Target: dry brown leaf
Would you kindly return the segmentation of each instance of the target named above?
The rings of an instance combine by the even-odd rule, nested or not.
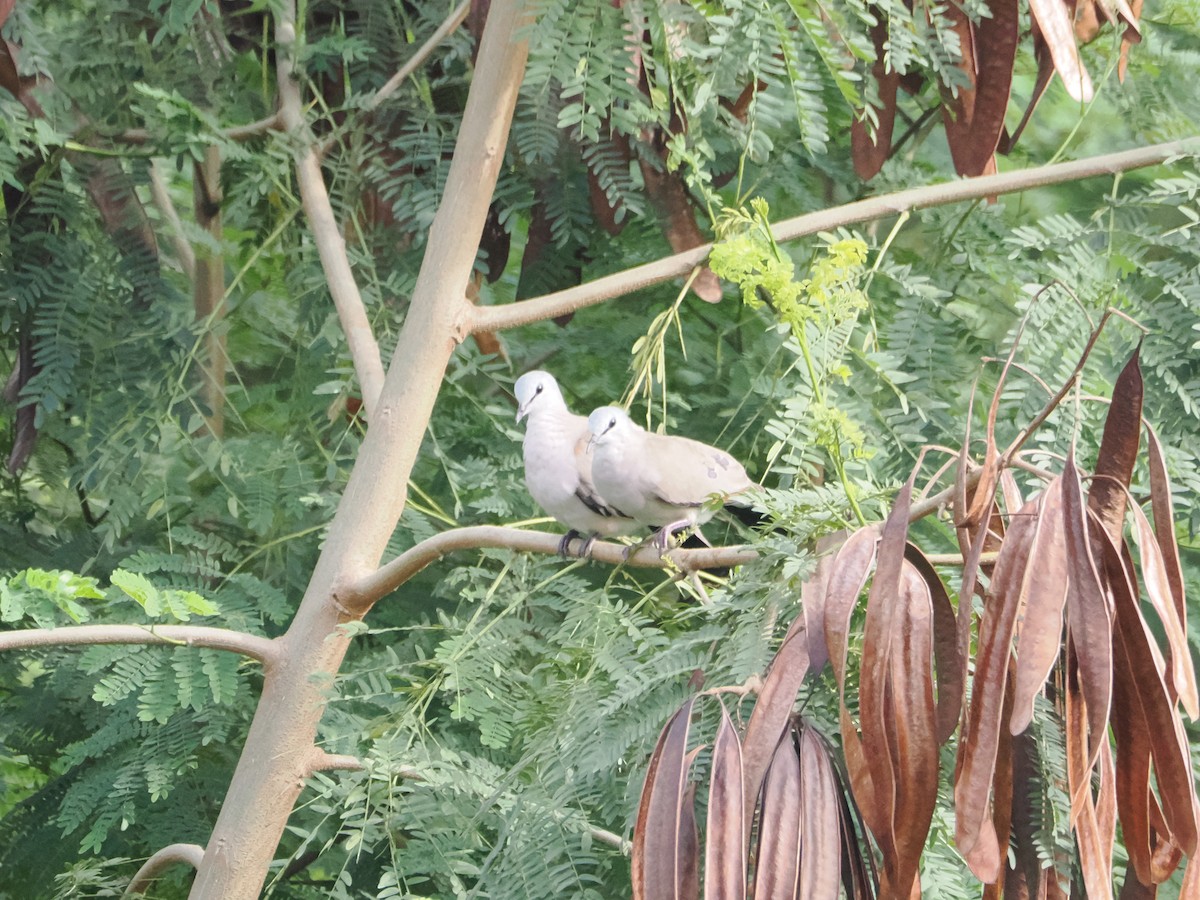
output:
[[[1096,801],[1092,796],[1092,769],[1086,760],[1086,748],[1080,744],[1086,730],[1081,712],[1072,715],[1073,697],[1077,702],[1081,695],[1068,692],[1067,704],[1068,716],[1074,723],[1068,734],[1067,766],[1068,784],[1074,798],[1072,805],[1072,819],[1075,830],[1075,842],[1079,849],[1079,867],[1082,872],[1088,900],[1112,900],[1112,834],[1104,832],[1108,824],[1098,813]],[[1106,742],[1098,755],[1102,772],[1105,767],[1104,758],[1109,756],[1109,746]],[[1069,735],[1073,732],[1076,738],[1074,753]],[[1081,704],[1076,702],[1074,707],[1079,708]],[[1104,790],[1102,774],[1102,794]]]
[[[955,168],[959,175],[971,177],[995,172],[994,155],[999,143],[1008,103],[1019,36],[1019,5],[1017,0],[991,0],[988,4],[990,15],[973,24],[958,5],[950,5],[944,14],[950,16],[959,35],[962,55],[959,67],[971,87],[959,87],[956,96],[943,87],[943,118]]]
[[[762,805],[759,824],[758,851],[755,867],[755,882],[753,894],[756,898],[795,898],[799,879],[799,859],[801,851],[801,784],[799,762],[790,727],[780,738],[764,780]]]
[[[1011,470],[1007,468],[1001,472],[1000,481],[1001,495],[1004,502],[1004,517],[1012,517],[1025,504],[1019,487]]]
[[[1065,525],[1069,584],[1067,596],[1068,636],[1077,655],[1082,690],[1087,709],[1089,754],[1084,765],[1090,773],[1101,741],[1105,741],[1110,710],[1113,674],[1112,655],[1112,619],[1111,598],[1101,577],[1093,554],[1082,501],[1082,491],[1072,449],[1068,456],[1062,477],[1063,487],[1063,520]]]
[[[880,106],[874,108],[876,126],[873,133],[862,115],[855,115],[851,125],[851,151],[856,173],[864,180],[868,180],[878,173],[890,154],[896,111],[896,97],[900,76],[886,65],[886,47],[888,39],[888,18],[878,7],[871,6],[870,10],[876,21],[869,31],[875,48],[875,58],[872,68],[872,75],[877,83]]]
[[[1080,58],[1071,24],[1065,7],[1061,0],[1030,0],[1030,8],[1045,40],[1056,69],[1061,76],[1069,96],[1078,102],[1090,102],[1093,96],[1092,82]]]
[[[840,724],[849,781],[868,825],[873,830],[874,803],[870,775],[866,767],[859,733],[852,721],[845,702],[845,679],[847,660],[849,621],[874,561],[879,531],[871,526],[855,531],[835,556],[826,599],[825,630],[828,651],[839,690]]]
[[[915,566],[906,561],[903,566],[889,667],[892,724],[888,747],[895,776],[894,836],[896,859],[889,885],[902,897],[915,888],[919,896],[918,870],[935,808],[938,783],[938,742],[932,672],[932,601],[928,585]]]
[[[961,58],[957,67],[966,85],[958,85],[954,94],[946,84],[938,83],[942,99],[941,108],[944,128],[956,171],[959,175],[980,174],[970,172],[967,157],[970,152],[972,125],[977,89],[977,64],[973,25],[965,10],[955,3],[939,10],[943,16],[951,21],[953,31],[958,35]],[[927,7],[925,20],[929,21],[931,10]]]
[[[1182,570],[1175,530],[1171,486],[1162,447],[1153,427],[1147,426],[1147,448],[1150,477],[1151,508],[1154,518],[1154,535],[1159,548],[1177,619],[1184,634],[1187,634],[1187,611]],[[1194,720],[1197,714],[1189,709],[1189,714]]]
[[[1123,645],[1118,643],[1116,650],[1121,662],[1114,680],[1113,707],[1126,713],[1112,716],[1112,726],[1116,744],[1116,795],[1124,842],[1132,869],[1138,881],[1148,884],[1152,881],[1152,838],[1149,812],[1151,759],[1150,744],[1151,737],[1133,695]]]
[[[744,814],[742,753],[740,741],[723,702],[720,706],[721,720],[713,746],[707,815],[704,878],[704,893],[706,900],[740,900],[745,897],[746,881],[746,821]]]
[[[1055,71],[1054,62],[1048,46],[1035,19],[1031,28],[1035,58],[1038,64],[1037,77],[1028,103],[1020,121],[1011,134],[1002,137],[997,150],[1002,154],[1008,154],[1015,146],[1050,84]]]
[[[890,746],[896,726],[891,688],[891,663],[900,603],[901,584],[914,474],[898,493],[891,511],[882,529],[878,548],[876,569],[868,593],[860,670],[859,703],[863,755],[871,786],[870,800],[874,802],[874,811],[866,813],[867,797],[856,795],[882,854],[886,880],[894,882],[898,873],[895,867],[898,859],[894,826],[896,811],[896,772]]]
[[[1118,80],[1123,83],[1127,73],[1129,50],[1132,45],[1141,41],[1139,21],[1143,6],[1143,0],[1130,0],[1127,21],[1127,26],[1123,35],[1118,64]]]
[[[1139,727],[1139,715],[1150,740],[1150,749],[1165,822],[1172,840],[1189,856],[1196,852],[1198,832],[1196,791],[1191,774],[1190,748],[1176,705],[1171,698],[1160,662],[1156,657],[1154,641],[1141,613],[1136,586],[1123,559],[1124,554],[1103,534],[1097,531],[1105,571],[1115,603],[1116,647],[1126,656],[1116,676],[1128,679],[1126,693],[1133,701],[1128,709],[1116,710],[1117,715],[1134,715],[1133,727]]]
[[[1107,533],[1114,543],[1119,543],[1124,527],[1126,499],[1140,444],[1143,384],[1139,363],[1139,351],[1135,351],[1114,383],[1112,400],[1106,417],[1101,444],[1088,494],[1087,508],[1098,517]]]
[[[1039,804],[1036,809],[1032,798],[1040,776],[1036,745],[1031,732],[1023,732],[1012,736],[1012,781],[1010,822],[1013,839],[1014,866],[1010,868],[1005,879],[1006,884],[1017,897],[1036,896],[1042,879],[1042,863],[1037,843],[1037,834],[1042,825],[1042,811]]]
[[[658,213],[669,245],[675,253],[680,253],[707,243],[696,222],[695,213],[682,179],[678,173],[668,171],[665,162],[666,152],[658,152],[658,159],[653,161],[643,156],[638,158],[647,195]],[[718,278],[708,267],[702,267],[691,285],[691,291],[707,303],[718,303],[722,298],[722,289]],[[657,151],[657,140],[651,143]]]
[[[1199,714],[1196,679],[1184,624],[1180,619],[1173,595],[1171,579],[1153,528],[1141,508],[1135,503],[1130,503],[1134,524],[1133,537],[1138,550],[1146,593],[1161,623],[1168,645],[1165,657],[1171,677],[1167,684],[1172,702],[1178,697],[1193,721]]]
[[[824,536],[817,541],[815,551],[819,555],[814,573],[802,584],[800,597],[802,614],[797,621],[802,622],[807,636],[810,668],[814,673],[822,671],[829,661],[828,644],[825,633],[825,605],[836,552],[845,541],[845,532]],[[793,622],[792,628],[797,628],[797,622]]]
[[[999,876],[989,887],[994,889],[997,900],[1005,895],[1007,862],[1011,841],[1014,795],[1014,737],[1001,727],[998,740],[995,770],[992,788],[992,823],[999,842],[1001,861]],[[1011,717],[1014,680],[1014,674],[1010,666],[1001,719],[1006,720]]]
[[[1066,541],[1062,510],[1062,479],[1056,479],[1045,489],[1040,512],[1042,523],[1030,552],[1029,566],[1038,576],[1031,581],[1025,603],[1024,620],[1017,646],[1016,676],[1010,732],[1015,735],[1025,730],[1032,720],[1035,695],[1039,694],[1062,649],[1063,615],[1068,587]]]
[[[664,896],[664,900],[699,900],[699,841],[695,813],[695,798],[697,787],[696,782],[687,784],[680,807],[677,846],[677,886],[674,894]],[[700,748],[687,755],[684,766],[685,772],[690,768]]]
[[[803,628],[789,632],[772,662],[748,724],[742,750],[744,778],[744,800],[745,822],[751,821],[765,773],[773,758],[781,735],[785,732],[800,685],[809,670],[807,640]]]
[[[838,900],[842,876],[841,853],[839,834],[839,794],[826,746],[813,727],[807,725],[801,732],[799,740],[803,844],[801,849],[798,896],[807,900]]]
[[[1197,900],[1200,896],[1200,859],[1191,856],[1188,861],[1179,896],[1183,900]]]
[[[830,762],[837,782],[838,814],[843,872],[843,885],[847,896],[860,900],[873,900],[878,890],[878,878],[873,854],[868,850],[864,851],[864,846],[867,842],[865,826],[857,809],[853,804],[853,797],[847,773],[838,766],[836,759],[831,757]]]
[[[965,666],[959,656],[957,638],[955,613],[946,588],[933,566],[914,544],[909,543],[906,548],[906,559],[923,578],[930,593],[933,617],[933,645],[937,679],[937,698],[936,719],[938,744],[944,744],[956,729],[961,713],[965,690]]]
[[[1010,524],[985,601],[966,727],[960,746],[955,785],[956,845],[978,878],[989,883],[998,879],[1002,862],[997,838],[990,815],[989,797],[992,788],[1004,709],[1013,634],[1018,610],[1030,583],[1029,556],[1041,523],[1040,497],[1029,500]]]
[[[688,699],[669,721],[661,733],[650,759],[642,791],[634,830],[631,860],[634,900],[658,900],[662,898],[679,898],[685,878],[680,866],[684,861],[679,858],[681,829],[685,796],[687,746],[691,712],[695,701],[694,697]]]

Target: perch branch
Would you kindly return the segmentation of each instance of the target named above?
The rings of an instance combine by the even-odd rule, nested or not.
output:
[[[920,209],[973,200],[1156,165],[1200,151],[1200,138],[1190,138],[1067,162],[910,189],[826,209],[778,222],[771,231],[776,241],[783,242],[848,225]],[[684,275],[706,260],[713,246],[705,244],[694,249],[603,277],[569,289],[505,305],[476,308],[470,326],[471,332],[504,330],[573,312]]]
[[[555,555],[561,538],[558,534],[529,531],[500,526],[470,526],[446,531],[425,540],[356,582],[336,592],[337,601],[349,609],[362,609],[394,590],[426,567],[452,552],[488,548],[505,548],[517,551]],[[596,542],[589,556],[592,560],[613,565],[625,564],[642,568],[667,568],[673,565],[685,570],[740,565],[755,559],[758,553],[745,547],[724,547],[669,551],[664,557],[649,547],[642,547],[625,560],[626,547],[615,543]]]
[[[127,887],[125,896],[144,893],[149,887],[159,872],[173,864],[183,863],[197,869],[205,851],[199,845],[193,844],[176,843],[163,848],[154,853],[139,869]]]
[[[374,337],[363,301],[352,271],[343,237],[338,227],[321,170],[318,152],[304,117],[300,89],[294,73],[294,48],[296,37],[293,21],[281,15],[276,29],[277,51],[277,76],[281,117],[286,128],[301,144],[296,161],[297,178],[303,204],[354,366],[368,419],[372,418],[384,382],[384,368],[378,344]]]
[[[202,626],[164,625],[156,626],[100,624],[0,632],[0,650],[110,644],[151,645],[172,645],[207,648],[233,652],[257,660],[265,666],[273,665],[278,656],[277,644],[269,639],[233,630]]]

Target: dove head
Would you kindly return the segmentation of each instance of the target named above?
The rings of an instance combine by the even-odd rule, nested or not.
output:
[[[536,409],[546,409],[565,406],[559,387],[554,377],[547,372],[539,370],[535,370],[526,373],[519,378],[515,384],[514,389],[518,405],[516,421],[519,422],[532,412],[536,404]]]
[[[618,407],[609,406],[596,409],[589,415],[588,422],[592,443],[600,444],[629,433],[637,428],[626,411]]]

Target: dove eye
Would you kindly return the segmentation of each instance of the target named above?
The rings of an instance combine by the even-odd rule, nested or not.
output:
[[[535,394],[540,394],[544,389],[544,385],[540,384],[538,384],[535,390]]]

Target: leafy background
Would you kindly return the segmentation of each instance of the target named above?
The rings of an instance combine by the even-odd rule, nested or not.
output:
[[[326,750],[364,755],[367,772],[315,778],[292,819],[270,887],[276,896],[627,896],[628,862],[597,830],[627,835],[648,749],[699,669],[708,685],[740,683],[761,670],[796,609],[810,539],[851,521],[846,484],[868,519],[878,519],[925,444],[955,446],[967,424],[973,382],[988,397],[1002,357],[1028,314],[1017,360],[1053,387],[1068,375],[1099,312],[1113,305],[1146,326],[1147,415],[1168,444],[1188,578],[1195,588],[1199,283],[1195,164],[1191,163],[921,213],[783,247],[804,279],[841,239],[865,242],[866,260],[832,287],[870,300],[854,317],[806,324],[824,396],[817,397],[789,321],[743,303],[732,286],[717,305],[659,287],[503,335],[502,358],[466,343],[453,359],[389,554],[455,524],[527,522],[539,516],[524,489],[510,383],[529,367],[552,369],[578,412],[623,396],[640,368],[631,350],[678,301],[677,321],[640,346],[661,347],[664,378],[636,408],[671,430],[728,447],[766,484],[786,534],[750,537],[763,554],[699,605],[691,590],[659,575],[491,550],[448,557],[376,607],[335,684],[319,738]],[[75,598],[91,622],[142,621],[113,572],[142,575],[159,591],[195,591],[220,609],[191,620],[279,635],[300,597],[362,437],[350,361],[300,208],[285,136],[233,143],[217,131],[272,112],[272,51],[256,4],[77,1],[16,7],[4,27],[26,73],[51,73],[56,87],[40,120],[0,92],[0,177],[22,210],[0,239],[0,354],[13,366],[20,332],[36,335],[38,371],[21,396],[35,403],[40,434],[33,456],[0,488],[0,615],[9,627],[46,597]],[[702,233],[761,196],[773,220],[864,196],[945,179],[952,169],[940,126],[926,121],[868,186],[853,176],[847,135],[872,50],[861,2],[673,4],[638,10],[592,1],[542,3],[493,217],[512,242],[485,247],[481,303],[503,303],[658,258],[671,250],[638,161],[668,158],[691,193]],[[129,877],[133,863],[168,841],[205,841],[257,699],[257,668],[188,649],[89,649],[0,655],[0,896],[90,896]],[[377,335],[388,352],[405,313],[469,82],[472,38],[462,29],[377,113],[361,112],[366,99],[450,11],[446,5],[372,3],[308,5],[304,61],[318,131],[330,141],[325,172]],[[226,437],[206,435],[198,389],[199,338],[212,323],[194,321],[187,280],[167,251],[166,224],[153,220],[163,254],[155,265],[117,247],[86,193],[86,169],[73,142],[110,152],[147,197],[149,156],[165,159],[176,205],[191,208],[190,163],[215,142],[224,156],[221,243],[187,225],[198,253],[221,252],[228,278]],[[1154,2],[1125,85],[1115,83],[1116,40],[1109,31],[1083,51],[1101,90],[1082,109],[1054,86],[1006,167],[1189,136],[1200,116],[1193,90],[1200,30],[1192,3]],[[957,56],[954,35],[884,3],[899,29],[892,63],[932,75]],[[940,803],[921,880],[936,897],[978,893],[951,844],[952,814]],[[1058,412],[1035,443],[1038,453],[1094,452],[1105,407],[1085,399]],[[1141,333],[1121,322],[1107,330],[1080,391],[1102,397]],[[1044,401],[1029,375],[1007,388],[1000,427],[1014,432]],[[826,680],[808,686],[804,710],[833,735],[837,700]],[[642,16],[645,91],[627,79],[627,17]],[[599,227],[588,199],[589,172],[625,225],[618,235]],[[1063,800],[1046,784],[1046,847],[1067,840]],[[29,585],[27,567],[80,573],[94,582]],[[1018,61],[1014,108],[1030,94],[1035,65],[1027,44]],[[913,121],[939,101],[930,84],[901,105]],[[1037,734],[1048,760],[1062,751],[1050,716]],[[927,523],[922,537],[953,549],[946,523]],[[147,146],[107,140],[128,128],[148,128]],[[51,602],[44,618],[65,625],[72,617]],[[729,110],[755,84],[744,119]],[[155,890],[182,896],[181,874]],[[0,420],[14,434],[14,407],[3,405]]]

